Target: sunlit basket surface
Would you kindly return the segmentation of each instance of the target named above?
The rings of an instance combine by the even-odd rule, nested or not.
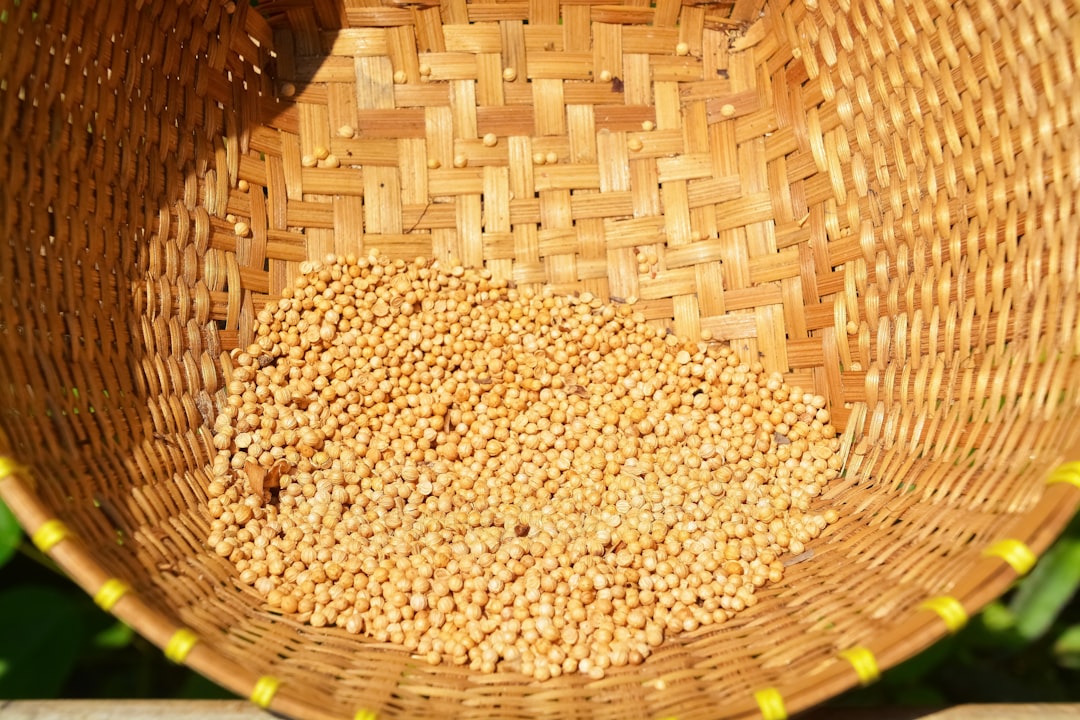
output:
[[[780,718],[855,686],[955,629],[1029,567],[1077,506],[1080,460],[1078,289],[1080,154],[1080,7],[1068,0],[842,0],[595,3],[341,0],[64,2],[0,0],[0,339],[0,493],[36,540],[93,596],[174,658],[276,712],[302,717]],[[651,322],[696,339],[704,332],[827,400],[846,437],[847,471],[816,501],[841,517],[755,606],[723,625],[672,638],[641,666],[544,682],[416,662],[407,652],[273,614],[230,564],[206,549],[209,430],[231,373],[230,351],[251,341],[254,313],[298,275],[302,260],[372,249],[397,257],[457,258],[524,286],[636,299]],[[656,260],[642,273],[638,253]]]

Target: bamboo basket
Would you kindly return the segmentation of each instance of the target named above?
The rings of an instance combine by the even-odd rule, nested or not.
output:
[[[276,713],[302,718],[781,718],[864,682],[952,631],[1032,566],[1080,501],[1078,275],[1080,156],[1080,7],[1069,1],[893,0],[544,1],[210,0],[0,0],[0,273],[5,289],[0,304],[0,493],[38,544],[102,605],[180,662]],[[638,299],[649,321],[693,338],[705,332],[827,400],[844,433],[847,470],[817,501],[842,516],[761,600],[723,625],[670,639],[645,662],[594,681],[579,675],[536,683],[518,675],[426,666],[402,651],[276,614],[205,546],[210,428],[231,373],[230,351],[251,341],[254,314],[297,275],[302,260],[375,248],[392,256],[456,257],[523,285]],[[640,273],[638,253],[656,261]]]

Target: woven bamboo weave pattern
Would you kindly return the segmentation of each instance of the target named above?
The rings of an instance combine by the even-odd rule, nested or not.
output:
[[[198,0],[0,0],[0,339],[0,495],[80,586],[169,654],[260,705],[294,717],[658,718],[775,717],[800,710],[867,680],[946,634],[1006,588],[1046,548],[1080,501],[1080,431],[1080,221],[1080,6],[1063,0],[1009,4],[990,0],[592,1]],[[229,352],[251,342],[256,313],[299,275],[302,261],[375,249],[392,257],[458,259],[524,286],[636,301],[651,323],[686,336],[723,343],[826,399],[845,440],[846,470],[816,501],[841,516],[752,607],[726,623],[670,639],[640,666],[537,683],[507,672],[487,675],[419,662],[403,650],[274,614],[206,545],[211,428],[233,368]]]

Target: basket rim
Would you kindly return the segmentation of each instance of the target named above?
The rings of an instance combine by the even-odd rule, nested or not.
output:
[[[829,663],[780,687],[763,687],[736,704],[717,709],[729,720],[778,720],[812,707],[856,686],[873,682],[881,672],[909,658],[962,627],[968,618],[1001,594],[1016,579],[1027,572],[1080,507],[1080,460],[1059,465],[1046,479],[1047,487],[1038,503],[1011,523],[1011,530],[987,546],[964,575],[956,580],[948,593],[929,597],[902,621],[866,643],[838,651]],[[149,605],[121,578],[111,577],[84,546],[34,493],[31,472],[12,460],[0,457],[0,495],[35,544],[61,567],[69,577],[101,607],[133,628],[165,653],[169,659],[193,669],[262,708],[275,713],[318,720],[341,720],[337,716],[291,692],[290,686],[269,675],[261,675],[228,658],[189,629]],[[372,710],[359,707],[354,718],[371,718]],[[582,679],[582,686],[605,682]],[[1080,448],[1066,455],[1080,457]]]

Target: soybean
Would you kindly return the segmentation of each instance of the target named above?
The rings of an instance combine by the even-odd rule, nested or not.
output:
[[[574,672],[601,679],[609,668],[641,662],[670,636],[711,628],[757,602],[757,588],[783,579],[785,554],[798,554],[839,515],[811,507],[843,465],[840,444],[824,398],[793,387],[718,342],[688,342],[648,322],[632,303],[608,304],[586,292],[572,297],[515,288],[486,271],[419,259],[407,262],[373,254],[304,264],[300,278],[256,316],[254,343],[232,354],[233,369],[215,429],[207,508],[213,519],[208,547],[237,566],[239,579],[264,595],[269,606],[319,628],[328,625],[407,648],[423,661],[521,673],[539,680]]]

